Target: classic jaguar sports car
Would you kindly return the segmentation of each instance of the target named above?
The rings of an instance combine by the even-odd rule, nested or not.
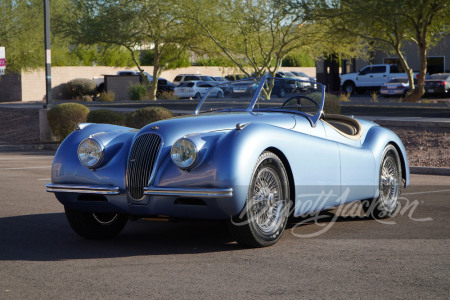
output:
[[[155,122],[139,130],[120,126],[100,124],[82,124],[62,142],[55,156],[52,169],[52,183],[47,184],[47,191],[52,192],[64,206],[67,219],[74,231],[85,238],[94,239],[110,238],[120,233],[129,218],[166,216],[164,217],[226,220],[235,239],[242,245],[253,247],[270,246],[278,241],[290,217],[304,216],[349,202],[363,200],[363,209],[368,216],[374,218],[390,217],[395,213],[401,189],[409,184],[409,167],[405,149],[399,138],[391,131],[371,122],[342,115],[331,115],[324,112],[325,87],[317,82],[311,83],[309,90],[297,89],[280,97],[272,92],[279,78],[264,77],[236,81],[231,84],[256,86],[254,94],[235,98],[218,98],[207,93],[199,102],[194,114]]]

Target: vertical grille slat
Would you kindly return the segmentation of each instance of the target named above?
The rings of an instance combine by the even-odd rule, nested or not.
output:
[[[135,200],[140,200],[144,195],[144,188],[148,183],[152,174],[161,144],[161,138],[156,134],[150,133],[148,134],[143,134],[136,139],[132,147],[129,158],[127,169],[127,183],[128,195]]]

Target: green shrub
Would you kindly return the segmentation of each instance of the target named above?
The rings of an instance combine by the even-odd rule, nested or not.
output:
[[[110,91],[109,92],[103,91],[98,99],[98,101],[103,102],[113,102],[115,100],[115,96],[114,92]]]
[[[112,124],[117,125],[124,125],[125,123],[125,117],[122,113],[107,109],[100,109],[98,110],[94,110],[89,112],[87,116],[87,122],[96,123]]]
[[[282,61],[282,66],[285,67],[315,67],[315,63],[313,59],[306,53],[299,51],[286,55],[286,56]]]
[[[146,86],[142,84],[137,84],[130,86],[130,88],[128,90],[129,95],[131,100],[144,100],[147,98],[147,94],[148,95]]]
[[[96,93],[96,84],[94,80],[82,78],[77,78],[79,79],[74,79],[70,81],[66,84],[66,91],[68,96],[73,99],[82,99],[82,97],[86,95],[90,96],[94,96]]]
[[[50,109],[47,114],[47,118],[52,132],[55,137],[60,141],[66,138],[71,132],[75,130],[78,123],[86,122],[88,113],[89,113],[89,108],[81,104],[77,103],[64,103],[56,106]]]
[[[137,128],[141,128],[150,123],[169,118],[173,117],[172,112],[162,107],[148,107],[139,109],[126,116],[126,125],[130,127]]]

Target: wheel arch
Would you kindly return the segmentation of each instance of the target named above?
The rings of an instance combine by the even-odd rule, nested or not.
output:
[[[343,87],[347,84],[351,84],[356,87],[356,84],[355,83],[352,79],[348,79],[344,81],[342,85]]]
[[[397,143],[393,141],[391,141],[385,146],[392,145],[396,149],[399,156],[401,167],[401,171],[403,182],[404,187],[408,179],[407,178],[406,161],[403,153],[401,149]]]
[[[288,176],[289,184],[290,200],[292,200],[295,204],[295,183],[293,173],[289,162],[287,158],[282,151],[275,147],[270,147],[266,149],[265,150],[265,151],[269,151],[273,153],[279,157],[282,162],[284,166]]]

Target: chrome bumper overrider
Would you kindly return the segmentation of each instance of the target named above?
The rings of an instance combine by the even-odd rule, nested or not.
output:
[[[95,194],[112,195],[116,195],[120,193],[119,187],[109,186],[87,185],[64,184],[46,184],[46,192],[67,192],[74,193]]]
[[[151,187],[144,187],[144,195],[163,196],[192,197],[209,198],[227,198],[233,196],[233,189],[231,188],[224,189],[206,188],[173,188]],[[62,192],[77,193],[92,194],[115,195],[120,193],[119,187],[109,186],[87,185],[65,184],[46,184],[46,192]]]

